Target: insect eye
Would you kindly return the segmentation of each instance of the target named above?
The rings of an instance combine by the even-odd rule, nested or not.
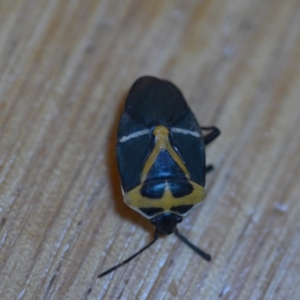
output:
[[[177,215],[176,214],[176,219],[177,223],[181,223],[183,219],[181,216]]]

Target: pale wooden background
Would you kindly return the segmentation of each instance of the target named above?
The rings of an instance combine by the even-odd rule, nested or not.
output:
[[[0,299],[277,299],[300,299],[300,24],[300,0],[188,0],[184,1],[84,0],[1,0],[0,5],[0,268]],[[102,279],[96,279],[98,274],[130,255],[152,239],[153,230],[148,221],[125,206],[122,201],[114,149],[117,122],[128,89],[136,78],[148,74],[171,80],[180,87],[201,125],[217,125],[223,133],[208,149],[208,162],[215,163],[215,169],[207,178],[208,195],[204,205],[193,211],[179,227],[195,244],[212,254],[212,263],[205,262],[172,235],[161,239],[150,249],[126,266]]]

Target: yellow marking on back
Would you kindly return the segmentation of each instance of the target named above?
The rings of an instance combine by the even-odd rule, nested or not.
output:
[[[161,150],[167,150],[170,155],[173,159],[183,171],[187,179],[190,179],[190,175],[184,164],[179,156],[176,152],[172,147],[169,140],[169,131],[166,127],[162,126],[158,126],[154,129],[153,133],[155,136],[155,146],[153,150],[147,160],[143,169],[141,178],[141,182],[145,181],[149,172]]]
[[[203,201],[206,195],[205,189],[201,186],[191,181],[189,182],[193,187],[193,192],[180,198],[174,198],[169,188],[168,184],[166,184],[166,188],[163,195],[160,199],[147,198],[142,196],[140,191],[144,184],[138,186],[124,195],[124,202],[129,206],[140,213],[141,213],[137,208],[161,208],[166,211],[170,211],[171,207],[185,205],[194,205],[198,204]],[[152,217],[146,216],[150,219]]]

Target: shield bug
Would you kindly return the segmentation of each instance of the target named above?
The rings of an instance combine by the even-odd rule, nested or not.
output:
[[[113,271],[131,260],[153,244],[158,239],[159,235],[168,235],[174,233],[186,244],[207,261],[211,260],[210,255],[201,250],[194,245],[176,229],[177,224],[181,222],[184,216],[204,200],[206,194],[205,189],[205,175],[213,166],[205,166],[205,146],[214,140],[221,133],[217,127],[200,127],[179,89],[169,81],[162,80],[149,76],[145,76],[136,80],[129,92],[120,121],[117,138],[117,158],[125,204],[142,215],[152,223],[155,229],[154,239],[149,244],[121,263],[98,275],[99,278]],[[201,134],[203,131],[209,132],[205,135]]]

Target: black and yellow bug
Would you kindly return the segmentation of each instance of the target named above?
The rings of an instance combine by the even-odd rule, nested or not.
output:
[[[150,221],[155,226],[155,236],[153,241],[125,261],[102,273],[97,277],[102,277],[128,262],[150,246],[157,240],[159,234],[164,235],[175,233],[178,237],[206,260],[210,261],[210,255],[204,252],[192,244],[177,231],[176,225],[182,221],[184,216],[204,200],[206,194],[205,189],[205,173],[212,168],[205,165],[205,146],[216,138],[221,133],[217,127],[200,127],[179,89],[171,82],[148,76],[144,76],[136,80],[129,92],[122,115],[120,120],[117,139],[117,159],[125,203]],[[202,131],[210,131],[206,136],[202,136]]]

